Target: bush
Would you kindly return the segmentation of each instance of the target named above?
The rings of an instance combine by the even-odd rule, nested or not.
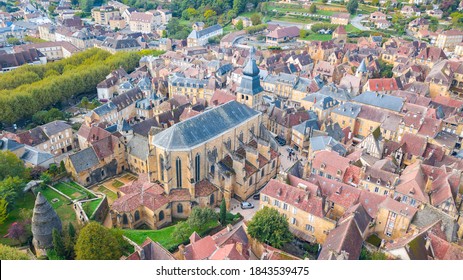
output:
[[[262,31],[266,29],[267,28],[267,24],[260,24],[255,26],[251,26],[247,28],[246,27],[246,32],[249,34],[254,34]]]

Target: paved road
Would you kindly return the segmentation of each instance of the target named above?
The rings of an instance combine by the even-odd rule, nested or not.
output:
[[[368,15],[364,15],[361,17],[357,16],[355,17],[351,20],[351,24],[355,27],[363,31],[366,31],[370,29],[371,28],[366,27],[361,24],[361,20],[368,17]]]
[[[233,198],[231,201],[231,208],[230,212],[233,214],[239,213],[243,216],[244,220],[251,220],[255,213],[259,210],[260,202],[259,200],[254,200],[251,196],[247,201],[253,204],[255,208],[249,209],[241,209],[240,206],[240,202],[237,200]]]

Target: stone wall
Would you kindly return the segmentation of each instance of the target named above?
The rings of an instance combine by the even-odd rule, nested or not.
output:
[[[90,218],[90,220],[94,220],[100,223],[103,223],[109,211],[109,205],[107,197],[105,196],[101,202],[98,207],[95,211]]]

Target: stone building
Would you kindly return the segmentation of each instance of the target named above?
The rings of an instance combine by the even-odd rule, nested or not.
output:
[[[184,191],[190,196],[187,200],[202,207],[213,207],[218,205],[224,196],[228,206],[230,198],[235,196],[245,200],[262,187],[275,175],[279,166],[279,162],[276,142],[262,124],[262,113],[261,113],[235,101],[231,101],[176,124],[149,138],[150,152],[148,163],[150,179],[159,183],[164,189],[166,194],[171,195],[175,192]]]
[[[52,230],[56,228],[61,233],[62,227],[61,220],[57,214],[49,203],[43,195],[39,192],[37,195],[33,212],[32,220],[32,224],[33,244],[35,248],[38,255],[46,254],[43,252],[53,246]]]

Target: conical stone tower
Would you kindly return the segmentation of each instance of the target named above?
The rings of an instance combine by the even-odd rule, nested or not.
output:
[[[61,220],[57,214],[49,203],[43,195],[39,192],[37,195],[33,211],[32,224],[33,244],[37,252],[53,247],[52,236],[52,232],[55,227],[61,233],[62,227]]]

